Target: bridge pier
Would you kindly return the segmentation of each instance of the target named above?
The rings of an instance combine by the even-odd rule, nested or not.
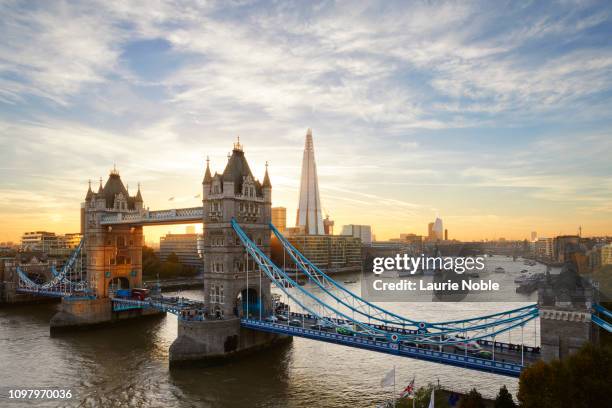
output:
[[[117,312],[113,311],[111,298],[101,298],[89,299],[64,297],[58,308],[58,312],[53,316],[50,322],[50,330],[51,334],[101,325],[115,322],[131,318],[159,315],[165,315],[165,313],[154,309],[135,309]]]
[[[575,352],[588,342],[596,344],[599,342],[598,333],[591,321],[593,298],[594,294],[592,284],[578,274],[575,262],[569,261],[563,265],[560,275],[554,277],[548,275],[545,284],[540,286],[538,290],[538,302],[540,309],[541,354],[543,360],[547,362],[557,359],[562,360]]]
[[[291,341],[292,337],[252,330],[241,327],[239,318],[232,319],[201,321],[178,320],[178,336],[171,346],[169,351],[169,359],[171,367],[199,364],[207,365],[218,364],[225,362],[232,358],[240,356],[282,343]]]
[[[574,311],[565,309],[553,308],[541,308],[540,316],[541,322],[541,337],[542,359],[547,362],[557,359],[563,359],[572,354],[582,347],[587,342],[597,343],[597,336],[591,323],[591,314],[587,311]]]

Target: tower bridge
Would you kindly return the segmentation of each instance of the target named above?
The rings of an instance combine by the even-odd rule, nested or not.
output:
[[[365,300],[332,279],[297,250],[271,223],[272,184],[266,167],[262,182],[255,178],[245,157],[242,145],[237,141],[222,173],[212,173],[208,161],[202,183],[202,206],[152,211],[145,207],[140,185],[135,195],[130,195],[116,169],[111,170],[107,182],[94,193],[90,184],[81,208],[82,242],[61,271],[54,271],[52,280],[44,283],[32,281],[26,271],[18,270],[17,293],[61,297],[61,309],[51,322],[52,330],[104,323],[119,319],[158,313],[171,313],[178,316],[178,335],[170,350],[171,365],[198,360],[216,360],[269,346],[294,336],[491,372],[516,377],[526,365],[540,357],[539,348],[524,345],[499,342],[501,334],[524,329],[529,324],[536,324],[540,311],[538,305],[530,305],[502,312],[451,321],[425,321],[418,316],[404,317]],[[131,299],[115,296],[116,289],[139,288],[142,284],[142,266],[143,226],[203,222],[204,258],[203,301],[155,296],[145,299]],[[572,320],[571,348],[587,340],[591,321],[609,329],[609,312],[597,309],[598,317],[586,311],[579,320]],[[284,255],[295,266],[289,274],[285,265],[276,265],[270,258],[270,239],[273,234],[281,244]],[[550,337],[545,355],[559,356],[559,350],[569,348],[555,344],[564,334],[554,338]],[[312,285],[313,290],[300,285],[298,276]],[[272,286],[276,289],[283,301],[272,297]],[[469,348],[478,343],[478,354]]]

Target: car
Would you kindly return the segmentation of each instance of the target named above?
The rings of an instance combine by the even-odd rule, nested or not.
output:
[[[387,342],[389,341],[386,337],[382,336],[368,336],[368,339],[373,341],[382,342]]]
[[[487,359],[492,359],[493,353],[487,350],[480,350],[474,353],[473,352],[473,356],[480,358]]]
[[[285,315],[280,314],[276,315],[276,316],[279,321],[287,322],[288,321],[288,317]]]
[[[348,324],[343,324],[341,325],[336,327],[336,332],[339,334],[351,336],[354,335],[352,326]]]
[[[328,320],[323,319],[319,319],[316,324],[324,328],[328,329],[332,329],[334,328],[334,324]]]
[[[325,326],[318,324],[314,324],[310,326],[310,328],[315,330],[324,331],[327,329]]]
[[[270,322],[275,323],[279,321],[279,320],[276,316],[270,315],[272,316],[269,316],[264,319],[266,322]]]
[[[293,319],[289,321],[289,326],[300,327],[302,326],[302,321],[297,319]]]

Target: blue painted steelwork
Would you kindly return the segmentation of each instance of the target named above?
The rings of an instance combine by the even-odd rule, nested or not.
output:
[[[468,330],[476,330],[491,327],[491,324],[474,325],[478,322],[489,319],[494,319],[509,316],[505,319],[496,321],[494,325],[498,326],[502,323],[515,321],[531,317],[538,308],[536,304],[526,306],[502,312],[471,318],[451,321],[437,322],[425,322],[405,318],[367,301],[344,287],[328,276],[302,254],[270,223],[270,228],[281,243],[284,249],[288,253],[300,270],[309,280],[314,283],[335,301],[345,306],[350,310],[370,319],[386,324],[399,325],[403,328],[407,326],[422,329],[437,329],[446,333],[460,333],[466,331],[466,322]],[[510,316],[521,312],[525,313],[518,316]],[[440,333],[433,333],[428,336],[434,336]],[[333,293],[329,288],[336,289]],[[337,295],[344,295],[343,298]]]
[[[612,312],[608,310],[599,304],[594,304],[593,307],[593,309],[597,312],[602,314],[607,317],[612,319]]]
[[[463,355],[406,346],[390,341],[378,341],[360,337],[319,331],[317,330],[249,319],[241,319],[241,325],[246,328],[274,333],[301,337],[375,351],[401,356],[435,362],[508,376],[518,377],[524,367],[518,364],[496,361]]]
[[[425,332],[405,334],[398,334],[394,331],[383,330],[377,326],[357,320],[351,317],[322,300],[317,296],[301,287],[288,274],[273,263],[248,236],[241,228],[235,219],[232,219],[231,224],[247,251],[276,286],[308,313],[339,328],[338,320],[342,320],[351,324],[353,328],[343,327],[341,329],[359,336],[381,336],[397,342],[404,340],[427,344],[455,344],[465,341],[450,335],[477,331],[468,338],[474,340],[493,337],[524,325],[539,315],[538,308],[531,305],[511,311],[494,314],[488,316],[456,321],[452,323],[462,323],[464,327],[435,327],[423,322],[418,322],[426,329],[436,328],[436,332]],[[517,315],[486,323],[466,327],[464,322],[477,322],[493,316],[507,316],[512,313],[522,313]],[[319,307],[323,312],[316,312],[312,306],[307,305],[287,289],[294,288],[298,293],[315,302],[314,306]],[[342,287],[325,275],[326,280],[333,283],[338,289]],[[348,305],[339,298],[334,296],[335,301]],[[297,258],[303,256],[293,248]],[[363,301],[351,292],[344,291]],[[304,256],[305,263],[312,265]],[[386,313],[382,308],[376,307],[380,310]],[[326,293],[333,295],[328,290]],[[367,304],[372,307],[376,305]]]
[[[37,295],[39,296],[54,297],[64,297],[68,295],[70,293],[66,292],[63,292],[55,290],[48,290],[33,288],[17,288],[16,291],[17,293]]]
[[[612,332],[612,324],[606,321],[598,316],[594,315],[591,316],[591,321],[598,326],[609,332]]]
[[[20,266],[17,266],[16,270],[19,277],[17,292],[35,294],[46,296],[64,297],[77,293],[88,293],[88,287],[87,282],[81,281],[77,282],[73,282],[68,279],[68,273],[78,265],[76,261],[81,254],[84,243],[84,239],[82,239],[79,244],[71,254],[61,271],[59,273],[54,267],[50,267],[53,277],[50,281],[40,284],[31,280],[26,273],[22,270]]]

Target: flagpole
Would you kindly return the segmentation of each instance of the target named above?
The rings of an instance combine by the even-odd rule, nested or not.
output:
[[[395,366],[394,364],[393,369],[394,382],[393,385],[393,407],[395,408],[396,404],[396,373]]]

